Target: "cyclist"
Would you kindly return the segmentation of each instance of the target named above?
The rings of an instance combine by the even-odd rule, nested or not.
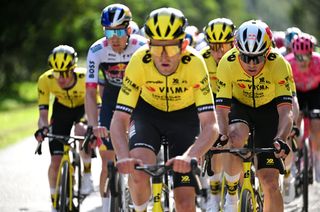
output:
[[[79,132],[84,134],[86,130],[84,125],[79,121],[84,117],[85,81],[86,69],[77,67],[77,54],[73,47],[65,45],[60,45],[55,48],[49,56],[48,61],[51,68],[40,76],[38,82],[38,98],[39,112],[38,129],[35,134],[35,136],[38,142],[42,142],[46,133],[50,130],[53,134],[64,135],[70,135],[70,132],[73,126],[75,126],[75,132]],[[52,140],[49,144],[51,156],[51,160],[48,173],[51,197],[53,198],[56,193],[56,180],[59,167],[63,152],[63,144],[56,140]],[[91,153],[87,154],[81,151],[81,154],[84,165],[84,171],[81,192],[84,194],[88,194],[93,188],[91,177]],[[48,121],[50,97],[50,93],[54,95],[54,100],[50,122]],[[55,208],[51,209],[55,212]]]
[[[224,54],[228,51],[233,48],[234,35],[235,31],[235,26],[231,20],[226,18],[218,18],[210,21],[204,29],[206,40],[209,45],[201,50],[200,52],[204,58],[208,69],[212,91],[215,99],[217,90],[217,82],[216,73],[218,64]],[[214,175],[210,177],[210,185],[211,193],[210,197],[207,201],[207,211],[220,211],[219,205],[220,201],[222,168],[222,155],[218,154],[213,156],[212,161],[212,168]],[[226,137],[221,139],[227,139]]]
[[[100,192],[102,200],[103,211],[106,211],[108,207],[108,198],[104,196],[104,189],[107,178],[107,160],[114,160],[114,152],[111,143],[108,138],[108,131],[115,107],[118,94],[127,65],[133,53],[139,48],[146,43],[146,39],[136,34],[131,34],[132,30],[129,24],[132,18],[132,14],[127,6],[120,4],[111,4],[103,9],[101,16],[101,24],[102,24],[105,36],[93,43],[88,52],[87,58],[88,74],[86,78],[86,112],[88,116],[89,125],[93,126],[94,134],[99,138],[103,138],[103,144],[99,148],[102,161],[102,168],[100,178]],[[98,123],[98,115],[95,98],[97,92],[97,88],[99,80],[99,69],[102,71],[102,75],[105,83],[103,87],[102,107],[101,108]]]
[[[117,164],[118,170],[122,173],[129,173],[129,188],[136,211],[145,211],[151,194],[149,176],[143,172],[134,170],[134,164],[154,164],[161,145],[160,137],[165,135],[168,139],[171,159],[168,160],[166,165],[173,165],[174,175],[174,194],[176,211],[195,211],[195,199],[194,180],[190,175],[190,160],[194,157],[199,158],[210,148],[217,137],[218,132],[214,109],[213,99],[206,67],[203,58],[196,50],[189,46],[185,36],[186,19],[181,11],[173,8],[160,8],[151,12],[146,20],[145,26],[145,33],[150,39],[149,44],[139,49],[133,56],[127,68],[111,125],[111,137],[118,159]]]
[[[289,153],[290,149],[286,142],[287,137],[290,132],[292,124],[292,95],[289,83],[289,72],[284,58],[271,48],[272,33],[268,26],[264,22],[256,20],[252,20],[242,23],[236,33],[235,42],[236,47],[226,53],[220,61],[217,69],[218,87],[216,102],[216,107],[220,132],[229,138],[228,143],[231,148],[238,148],[243,147],[249,136],[250,127],[254,126],[255,130],[254,145],[257,147],[272,147],[274,146],[281,150],[277,155],[262,153],[258,155],[258,160],[257,175],[261,183],[264,194],[264,204],[263,211],[283,211],[283,202],[279,187],[279,175],[278,166],[282,159]],[[228,189],[224,211],[237,211],[237,187],[241,170],[241,159],[231,154],[225,154],[223,162],[223,166]]]
[[[285,34],[285,51],[282,51],[282,53],[284,56],[292,52],[292,41],[294,37],[294,36],[298,35],[302,33],[300,29],[297,27],[290,27],[286,29]]]
[[[304,115],[305,115],[311,119],[310,124],[310,137],[312,141],[317,144],[317,147],[315,155],[315,172],[316,180],[320,183],[320,164],[318,161],[320,158],[320,90],[320,70],[319,66],[320,62],[320,54],[315,52],[314,51],[314,45],[312,37],[307,34],[303,33],[294,38],[292,44],[293,52],[285,57],[291,65],[294,79],[296,83],[297,93],[300,109],[300,116],[298,121],[297,126],[300,126],[301,121]],[[303,114],[304,110],[307,114]]]

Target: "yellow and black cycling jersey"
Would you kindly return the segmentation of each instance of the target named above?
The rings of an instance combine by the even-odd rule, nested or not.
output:
[[[158,72],[153,62],[147,45],[146,45],[135,52],[130,61],[127,67],[120,92],[118,98],[116,109],[117,110],[123,111],[131,114],[137,103],[139,96],[149,104],[161,111],[169,112],[183,109],[194,104],[197,108],[198,112],[213,110],[213,101],[212,92],[209,83],[208,73],[202,56],[194,49],[189,47],[184,51],[182,52],[180,64],[177,69],[173,74],[166,76]]]
[[[217,64],[214,59],[212,55],[211,56],[211,51],[209,46],[207,46],[200,51],[200,52],[204,59],[208,70],[210,81],[211,88],[213,93],[216,94],[217,92],[217,79],[216,75],[217,69]]]
[[[38,101],[39,109],[48,109],[50,101],[50,93],[53,94],[57,101],[61,104],[65,106],[70,108],[74,108],[81,105],[84,105],[86,87],[85,84],[85,80],[86,68],[75,68],[74,72],[75,80],[74,84],[70,88],[66,89],[61,88],[57,82],[56,78],[53,75],[53,69],[48,70],[39,77],[38,82]],[[101,100],[97,94],[97,101],[99,104]]]
[[[296,87],[293,75],[292,69],[290,64],[285,58],[285,62],[286,62],[289,73],[289,83],[292,94],[292,96],[296,96],[297,90],[296,92]]]
[[[265,63],[261,71],[254,76],[249,76],[240,64],[239,52],[235,47],[233,49],[227,52],[220,61],[217,70],[217,76],[218,80],[217,85],[218,89],[216,103],[216,107],[230,107],[233,98],[246,105],[256,108],[275,100],[277,104],[287,103],[291,104],[292,100],[292,94],[290,82],[291,80],[287,64],[284,58],[272,49],[267,56]]]

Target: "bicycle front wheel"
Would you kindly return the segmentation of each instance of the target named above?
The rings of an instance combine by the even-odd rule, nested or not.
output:
[[[249,189],[245,189],[242,193],[240,205],[240,211],[243,212],[254,212],[252,211],[262,212],[263,208],[262,203],[262,201],[259,195],[258,194],[254,194],[255,198],[255,204],[254,201],[252,198],[252,194]]]
[[[303,170],[303,211],[308,211],[308,194],[309,176],[309,159],[308,155],[310,150],[309,141],[307,138],[304,142],[303,147],[303,163],[304,161]]]
[[[60,188],[59,203],[59,210],[60,212],[64,212],[68,211],[67,196],[68,198],[67,190],[68,192],[68,185],[69,169],[69,165],[67,161],[65,161],[62,166],[62,175],[59,188]]]

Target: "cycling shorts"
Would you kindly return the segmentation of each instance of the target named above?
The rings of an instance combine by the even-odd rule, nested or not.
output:
[[[194,143],[196,136],[198,136],[200,129],[199,119],[195,105],[176,111],[170,112],[164,112],[157,109],[150,105],[141,98],[140,98],[132,115],[132,120],[129,132],[129,144],[130,150],[137,148],[147,148],[153,151],[156,156],[159,152],[161,147],[161,137],[165,136],[168,142],[169,157],[171,158],[182,154]],[[194,186],[195,182],[190,173],[184,174],[174,173],[174,187],[183,186]]]
[[[115,109],[117,98],[117,96],[119,92],[120,87],[111,86],[109,85],[110,86],[105,86],[103,94],[101,110],[100,108],[99,123],[99,125],[107,128],[107,130],[110,130],[110,126],[113,115]],[[106,139],[105,138],[101,138],[107,150],[113,150],[112,142],[111,142],[110,138]]]
[[[247,124],[249,128],[253,126],[254,128],[254,146],[260,148],[274,148],[273,139],[275,138],[278,128],[278,123],[279,117],[275,101],[271,101],[270,103],[264,105],[257,108],[253,108],[248,106],[241,103],[235,99],[232,100],[231,110],[229,114],[229,124],[240,122]],[[258,163],[258,169],[265,168],[275,168],[280,170],[281,159],[275,157],[274,153],[261,153],[257,155]]]
[[[79,106],[74,108],[70,108],[63,105],[56,101],[54,101],[51,119],[51,126],[52,134],[69,136],[71,132],[73,125],[80,122],[84,115],[84,105]],[[57,140],[54,139],[49,141],[50,154],[53,155],[62,155],[63,153],[63,144]]]
[[[316,109],[320,110],[320,86],[316,87],[318,88],[305,92],[303,92],[297,91],[297,96],[299,104],[300,110],[300,111],[304,111],[309,118],[309,111]]]

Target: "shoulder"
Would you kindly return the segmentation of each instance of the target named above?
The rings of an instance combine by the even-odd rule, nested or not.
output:
[[[218,66],[225,65],[225,64],[229,64],[238,63],[237,56],[239,53],[239,51],[235,48],[237,47],[234,47],[224,54],[220,61]]]
[[[140,35],[136,34],[131,34],[129,38],[129,45],[134,46],[140,47],[146,44],[147,43],[147,39],[144,37]]]
[[[100,51],[104,48],[108,47],[108,43],[105,37],[103,37],[101,38],[92,44],[89,49],[89,53],[96,53]]]
[[[54,79],[52,72],[53,72],[53,69],[51,69],[44,72],[44,73],[39,76],[39,81],[43,81],[50,80]]]

